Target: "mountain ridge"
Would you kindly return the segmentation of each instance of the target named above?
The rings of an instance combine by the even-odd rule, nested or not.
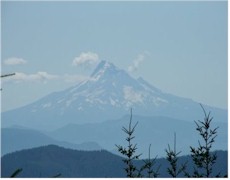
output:
[[[197,146],[197,139],[199,139],[199,136],[196,131],[195,132],[196,127],[194,122],[190,122],[177,119],[168,118],[163,116],[153,117],[146,117],[133,114],[132,119],[133,123],[138,122],[138,126],[136,128],[135,137],[135,141],[138,145],[138,151],[143,154],[144,157],[147,157],[147,153],[146,148],[150,144],[156,144],[158,145],[153,147],[154,151],[158,157],[162,157],[164,155],[164,151],[163,151],[168,144],[173,141],[172,137],[175,132],[177,133],[177,144],[178,148],[182,151],[181,155],[188,154],[190,151],[189,146]],[[122,130],[122,127],[127,127],[129,123],[130,115],[126,115],[119,119],[116,119],[99,123],[77,124],[70,124],[63,127],[50,132],[48,135],[51,137],[56,138],[60,140],[67,141],[74,143],[87,141],[91,141],[96,142],[109,151],[113,151],[115,147],[115,144],[121,144],[125,146],[125,135]],[[213,147],[215,150],[220,149],[227,150],[227,141],[228,137],[227,132],[227,123],[215,122],[214,118],[211,128],[218,127],[218,135],[214,146]]]
[[[21,168],[24,170],[17,177],[51,177],[57,174],[61,174],[60,178],[61,177],[79,177],[84,178],[82,177],[94,178],[98,177],[102,178],[115,177],[124,177],[126,176],[124,168],[125,166],[123,162],[121,157],[108,152],[104,150],[98,151],[89,151],[89,152],[74,150],[53,145],[49,145],[36,148],[28,149],[5,155],[1,159],[2,166],[1,167],[2,177],[9,177],[17,168]],[[216,151],[217,155],[217,159],[216,163],[213,168],[213,173],[214,175],[221,171],[221,176],[227,175],[227,151]],[[159,165],[161,166],[159,171],[160,175],[159,177],[169,177],[169,174],[167,172],[168,162],[163,158],[157,158],[154,168],[155,170]],[[184,163],[187,161],[188,172],[192,172],[193,168],[190,156],[182,156],[178,158],[178,163]],[[142,166],[144,161],[140,160],[134,162],[137,167]]]
[[[101,61],[91,75],[89,79],[85,80],[74,86],[63,91],[52,93],[26,106],[2,113],[2,123],[3,127],[8,127],[14,125],[21,125],[32,128],[39,128],[45,130],[55,129],[70,123],[102,122],[112,118],[117,119],[128,113],[131,107],[137,113],[135,114],[153,116],[165,116],[189,121],[193,121],[200,110],[199,104],[192,100],[187,98],[183,98],[165,93],[151,85],[141,78],[135,79],[123,70],[118,68],[113,64],[106,61]],[[211,110],[218,121],[227,121],[227,111],[222,109],[206,106],[204,106]]]
[[[39,131],[25,128],[22,127],[18,128],[13,127],[9,128],[2,128],[1,131],[1,155],[4,155],[12,152],[17,151],[24,149],[32,148],[51,144],[73,149],[89,151],[87,150],[97,150],[104,149],[97,144],[98,143],[92,142],[87,142],[87,141],[80,143],[73,143],[65,141],[61,141],[57,139],[51,137],[46,134]]]

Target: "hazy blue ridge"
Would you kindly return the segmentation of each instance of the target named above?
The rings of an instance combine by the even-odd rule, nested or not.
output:
[[[164,150],[168,145],[173,143],[173,137],[174,131],[177,135],[177,147],[182,151],[182,155],[187,155],[190,151],[189,146],[198,146],[199,135],[196,131],[196,124],[193,122],[184,121],[172,118],[158,116],[150,117],[134,115],[132,119],[134,123],[138,122],[135,133],[135,137],[134,142],[138,144],[138,151],[142,153],[145,158],[148,152],[147,147],[152,143],[152,149],[153,153],[159,157],[165,156]],[[56,138],[60,140],[67,141],[73,143],[81,143],[89,141],[95,142],[99,144],[104,148],[113,152],[115,147],[114,144],[120,144],[125,145],[126,141],[125,140],[126,136],[121,129],[128,126],[130,116],[127,115],[119,119],[104,122],[100,123],[76,124],[70,124],[49,133],[52,138]],[[219,127],[217,131],[218,135],[214,144],[213,147],[214,150],[221,149],[226,150],[228,149],[227,145],[228,139],[227,123],[216,122],[214,117],[211,128]]]
[[[116,154],[115,144],[119,144],[126,145],[125,136],[124,132],[121,130],[123,126],[127,127],[129,122],[130,115],[126,115],[121,118],[98,123],[94,123],[76,124],[72,123],[53,131],[47,131],[45,132],[33,129],[14,127],[2,129],[2,155],[19,150],[36,147],[44,145],[53,144],[69,148],[81,150],[94,150],[105,149]],[[181,155],[187,155],[190,151],[189,146],[198,146],[199,135],[196,131],[196,126],[194,122],[189,122],[167,117],[156,116],[152,117],[133,115],[133,123],[138,122],[138,125],[136,129],[134,143],[138,143],[138,151],[144,155],[141,157],[147,157],[148,152],[147,147],[152,143],[152,151],[154,155],[158,155],[158,157],[164,157],[165,155],[164,149],[170,144],[172,145],[174,131],[177,135],[177,148],[182,151]],[[217,131],[218,135],[212,149],[217,151],[218,149],[227,150],[228,138],[227,123],[216,122],[214,117],[211,128],[219,127]]]
[[[52,144],[62,146],[68,148],[87,151],[88,150],[98,150],[103,149],[97,143],[93,142],[73,143],[62,141],[52,138],[49,136],[39,131],[26,128],[13,127],[11,128],[2,128],[1,131],[1,154],[2,156],[8,153],[9,153],[20,150],[25,149],[42,146]]]

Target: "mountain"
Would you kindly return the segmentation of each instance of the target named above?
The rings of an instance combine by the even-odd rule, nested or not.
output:
[[[8,177],[15,169],[19,168],[23,168],[23,172],[18,177],[51,177],[60,173],[62,174],[62,177],[121,177],[125,175],[117,166],[122,168],[122,162],[121,158],[106,151],[92,151],[90,152],[67,149],[52,145],[47,146],[25,150],[6,155],[1,158],[2,168],[1,167],[2,177]]]
[[[132,143],[137,143],[137,151],[143,154],[142,157],[148,157],[148,148],[149,144],[152,144],[153,153],[159,157],[165,157],[165,149],[167,148],[168,144],[173,145],[173,135],[176,131],[177,139],[177,146],[178,150],[182,151],[181,155],[190,154],[190,146],[197,147],[200,136],[196,129],[196,125],[194,122],[190,122],[171,118],[158,116],[150,117],[143,116],[133,115],[132,119],[133,123],[139,122],[134,133],[135,138]],[[127,142],[125,140],[127,136],[122,130],[122,126],[128,128],[130,116],[124,116],[124,117],[114,120],[99,123],[77,124],[70,124],[63,127],[55,130],[48,133],[50,137],[58,139],[63,141],[67,141],[73,143],[79,143],[87,141],[91,141],[96,142],[106,149],[112,152],[117,152],[115,144],[127,146]],[[228,150],[228,136],[227,123],[216,122],[214,117],[211,127],[211,129],[218,127],[217,131],[217,136],[213,148],[215,150],[221,149],[224,150]],[[199,117],[203,117],[202,112],[201,112]]]
[[[24,170],[17,177],[52,177],[58,174],[62,175],[59,177],[70,177],[81,178],[86,177],[90,178],[95,177],[95,178],[116,177],[125,177],[124,164],[121,157],[112,154],[104,150],[98,151],[87,151],[89,152],[67,149],[52,145],[40,147],[21,151],[5,155],[1,159],[2,166],[1,167],[1,177],[9,177],[17,168],[21,168]],[[227,175],[227,151],[217,151],[217,159],[216,163],[213,168],[213,175],[215,175],[219,172],[221,172],[221,176]],[[156,160],[156,164],[154,166],[154,170],[160,166],[159,172],[161,177],[169,177],[167,171],[168,163],[165,159],[161,158]],[[190,156],[183,156],[178,158],[178,162],[181,163],[187,162],[187,171],[191,173],[193,169],[193,165]],[[139,161],[135,161],[135,165],[138,167],[142,166],[144,161],[140,160]]]
[[[194,121],[197,117],[197,113],[201,112],[201,109],[198,103],[190,99],[178,97],[170,94],[165,93],[151,85],[141,78],[135,79],[129,75],[126,71],[120,69],[111,63],[105,61],[101,61],[90,77],[90,78],[66,90],[52,93],[33,103],[26,106],[2,113],[2,127],[8,127],[14,125],[21,125],[30,128],[48,130],[60,128],[70,123],[82,124],[92,122],[101,122],[112,119],[117,119],[129,113],[131,107],[132,108],[135,115],[155,116],[162,116],[189,121]],[[206,106],[204,107],[210,110],[217,121],[227,122],[227,110]]]
[[[48,136],[36,130],[34,130],[23,128],[18,128],[2,128],[1,131],[1,155],[4,155],[12,152],[30,148],[42,146],[52,144],[57,145],[68,148],[80,150],[87,150],[85,151],[94,150],[98,150],[102,149],[97,143],[93,142],[82,142],[79,144],[75,143],[71,143],[64,141],[59,141]]]

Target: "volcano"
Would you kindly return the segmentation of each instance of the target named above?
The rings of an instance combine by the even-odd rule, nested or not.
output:
[[[134,114],[148,116],[164,116],[189,121],[195,120],[195,114],[200,113],[201,109],[198,102],[196,102],[191,99],[179,97],[171,94],[165,93],[147,82],[141,77],[137,79],[133,78],[125,71],[106,61],[101,61],[88,79],[83,81],[76,85],[63,91],[52,93],[31,104],[9,111],[2,113],[2,127],[8,127],[14,125],[22,126],[35,129],[49,130],[59,128],[71,123],[80,124],[100,122],[113,119],[117,119],[130,113],[130,109],[132,108]],[[204,106],[209,110],[210,110],[217,121],[223,122],[227,122],[227,110],[217,108],[208,106]]]

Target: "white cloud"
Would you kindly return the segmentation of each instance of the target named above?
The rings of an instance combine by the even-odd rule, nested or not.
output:
[[[48,81],[49,80],[56,79],[59,77],[56,75],[49,74],[46,72],[38,72],[34,74],[27,74],[19,72],[16,72],[14,76],[10,76],[9,78],[5,78],[4,81],[13,81],[17,83],[24,82],[44,82],[44,83]]]
[[[127,101],[132,103],[136,103],[141,102],[139,103],[143,102],[143,96],[141,92],[135,92],[133,88],[129,86],[125,86],[123,89],[124,97],[126,101],[127,99]]]
[[[89,67],[99,62],[99,58],[98,54],[91,52],[83,52],[77,57],[75,57],[72,63],[72,65],[77,66],[82,66]]]
[[[4,64],[7,65],[20,65],[28,63],[27,62],[27,61],[21,58],[13,57],[11,58],[7,58],[9,59],[4,60]]]
[[[53,80],[57,80],[61,82],[68,83],[78,83],[85,80],[87,80],[90,78],[87,76],[77,74],[69,75],[71,74],[60,75],[48,74],[50,73],[39,71],[41,72],[39,72],[32,74],[28,74],[20,72],[16,72],[14,76],[10,76],[1,80],[4,82],[13,82],[17,83],[28,82],[35,82],[33,83],[41,82],[46,83],[49,81]]]
[[[138,57],[133,61],[132,65],[128,66],[128,71],[132,73],[133,72],[137,71],[140,65],[145,59],[146,55],[147,55],[151,54],[147,51],[146,51],[143,53],[138,55]]]

